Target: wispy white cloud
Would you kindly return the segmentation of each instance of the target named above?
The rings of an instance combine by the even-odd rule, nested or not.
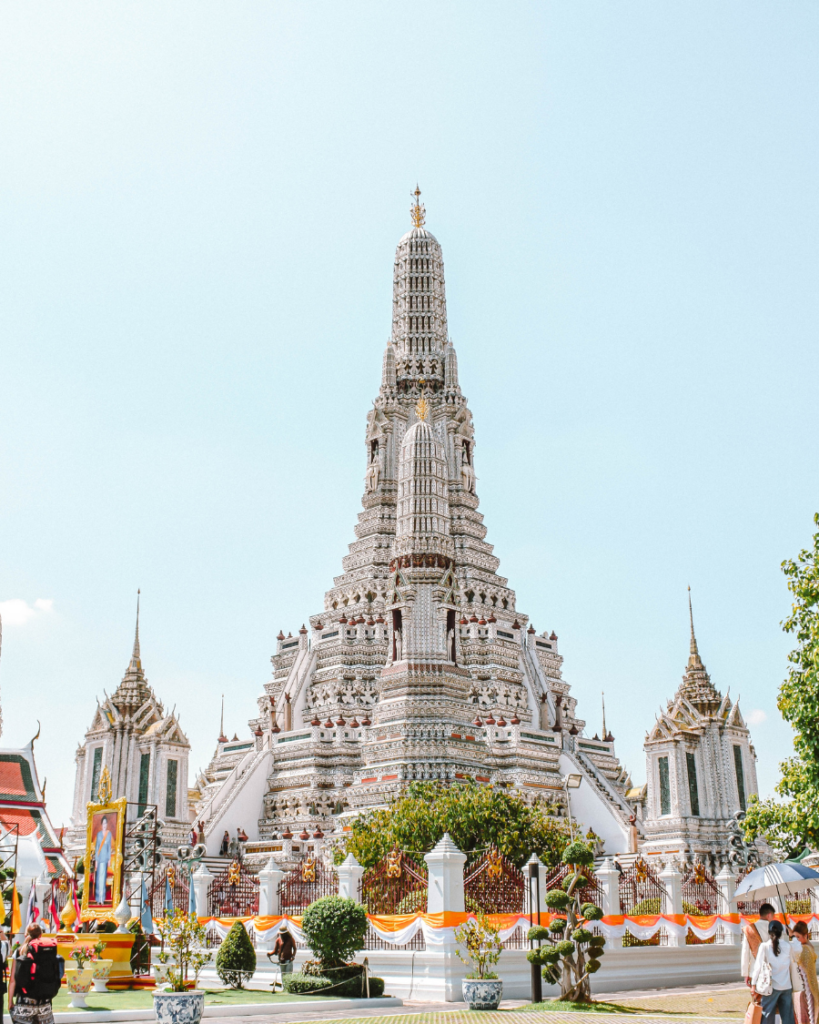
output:
[[[11,627],[24,626],[33,619],[52,612],[54,603],[53,599],[41,599],[37,599],[31,604],[22,599],[11,599],[4,601],[0,601],[0,617],[4,626]]]
[[[745,716],[747,724],[752,726],[759,725],[766,721],[767,715],[765,711],[761,709],[753,709]]]

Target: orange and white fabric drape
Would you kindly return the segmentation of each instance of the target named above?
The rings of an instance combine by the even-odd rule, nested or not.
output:
[[[636,939],[645,941],[652,938],[662,929],[668,934],[683,938],[689,930],[699,940],[711,939],[719,930],[739,936],[743,923],[757,920],[757,915],[722,914],[706,916],[682,915],[607,916],[594,924],[608,940],[622,939],[627,932]],[[453,942],[455,929],[474,915],[464,913],[446,912],[441,914],[368,915],[371,926],[378,938],[389,944],[399,946],[409,943],[419,932],[423,933],[427,949]],[[224,939],[235,920],[242,920],[249,933],[256,938],[262,938],[285,921],[297,942],[304,942],[300,916],[271,916],[247,918],[200,918],[211,935]],[[518,929],[525,935],[530,925],[528,915],[519,914],[489,915],[489,919],[500,926],[501,941],[507,941]],[[800,920],[819,925],[819,914],[788,915],[788,922],[792,925]],[[540,923],[545,926],[559,915],[541,914]]]

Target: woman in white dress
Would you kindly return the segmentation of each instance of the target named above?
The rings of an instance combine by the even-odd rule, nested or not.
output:
[[[751,979],[753,991],[761,997],[762,1024],[774,1024],[776,1015],[781,1018],[781,1024],[795,1024],[793,1001],[793,988],[802,989],[796,966],[801,950],[800,944],[783,937],[784,926],[777,919],[769,923],[769,939],[759,947]]]

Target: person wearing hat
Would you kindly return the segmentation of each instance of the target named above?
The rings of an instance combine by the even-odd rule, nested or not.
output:
[[[296,954],[296,943],[287,925],[286,921],[282,921],[273,949],[267,953],[268,959],[272,961],[275,956],[280,969],[281,975],[293,973]]]

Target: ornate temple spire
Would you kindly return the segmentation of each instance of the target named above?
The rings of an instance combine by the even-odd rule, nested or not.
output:
[[[699,654],[694,627],[690,585],[688,591],[690,627],[690,653],[686,670],[678,694],[684,697],[703,714],[712,714],[717,711],[721,703],[722,697],[713,685]]]
[[[421,388],[431,385],[436,391],[444,379],[444,353],[448,337],[443,262],[441,248],[437,240],[425,227],[425,208],[420,202],[420,188],[413,193],[415,201],[411,209],[413,227],[402,237],[397,247],[394,266],[392,336],[398,381],[412,382]]]
[[[138,590],[135,636],[131,659],[121,682],[110,700],[119,708],[132,711],[141,706],[151,693],[145,677],[141,662],[139,635],[139,615],[140,591]]]
[[[136,616],[135,636],[131,662],[132,666],[141,666],[140,655],[139,632],[140,589],[138,589]]]

